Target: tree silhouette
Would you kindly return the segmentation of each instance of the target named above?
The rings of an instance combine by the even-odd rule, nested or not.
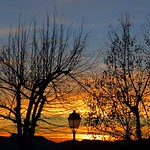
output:
[[[52,102],[57,99],[58,100],[70,90],[69,87],[71,86],[74,79],[78,80],[77,77],[80,77],[85,70],[89,68],[86,58],[83,54],[83,52],[86,46],[87,34],[83,34],[83,24],[78,32],[71,29],[71,27],[67,28],[66,29],[62,22],[61,24],[56,23],[57,19],[55,15],[52,24],[49,15],[46,20],[42,26],[38,26],[36,20],[32,21],[30,27],[27,27],[20,21],[15,33],[10,33],[8,41],[1,45],[0,54],[0,92],[1,96],[0,101],[0,117],[5,120],[8,120],[14,123],[16,126],[19,142],[21,150],[26,150],[32,149],[33,139],[39,121],[43,121],[44,123],[48,123],[48,120],[42,118],[44,108]]]
[[[146,136],[147,130],[149,123],[149,111],[150,103],[149,105],[150,88],[150,66],[149,68],[150,60],[150,52],[145,43],[145,42],[137,38],[133,33],[133,27],[132,20],[130,14],[126,13],[120,17],[119,22],[119,29],[116,29],[112,26],[110,26],[109,37],[109,43],[107,43],[107,49],[104,60],[105,67],[102,73],[98,76],[93,77],[92,81],[93,85],[89,83],[90,88],[94,89],[91,99],[88,103],[91,109],[91,113],[89,114],[91,119],[89,120],[90,124],[98,128],[102,132],[108,133],[113,136],[120,138],[131,139],[136,139],[140,140]]]

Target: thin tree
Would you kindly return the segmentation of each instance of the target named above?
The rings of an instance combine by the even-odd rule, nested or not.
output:
[[[0,118],[13,122],[16,126],[17,133],[20,146],[21,150],[28,150],[32,149],[33,142],[33,138],[39,121],[43,121],[44,123],[48,123],[48,120],[42,118],[44,108],[48,106],[52,102],[57,99],[58,101],[64,95],[69,92],[69,88],[73,85],[70,81],[71,79],[72,83],[74,79],[78,80],[77,77],[79,78],[88,67],[88,61],[85,56],[83,52],[86,46],[87,38],[87,34],[83,34],[83,24],[78,32],[73,31],[70,27],[66,29],[63,23],[59,24],[57,22],[57,17],[55,16],[52,23],[48,15],[45,22],[43,22],[43,26],[38,26],[36,21],[32,22],[29,28],[20,22],[15,33],[10,33],[9,37],[7,42],[1,44],[0,53],[0,95],[1,93],[0,102]]]

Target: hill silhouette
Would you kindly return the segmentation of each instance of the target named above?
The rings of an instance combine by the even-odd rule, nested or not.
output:
[[[88,140],[76,141],[75,146],[75,150],[131,150],[138,149],[147,150],[150,146],[150,141],[148,138],[147,140],[137,141],[127,141],[125,140],[113,142],[96,140]],[[61,142],[60,143],[56,143],[45,138],[41,136],[36,136],[34,140],[33,149],[34,150],[73,150],[73,140]],[[0,137],[0,150],[8,150],[12,149],[15,150],[19,150],[19,146],[17,140],[17,136],[15,135],[13,135],[9,137]]]

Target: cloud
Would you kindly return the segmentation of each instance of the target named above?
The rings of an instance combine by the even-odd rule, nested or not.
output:
[[[10,28],[3,28],[5,29],[0,29],[0,36],[8,35],[10,32]]]
[[[7,36],[10,34],[15,32],[16,30],[16,28],[11,28],[13,27],[9,28],[0,28],[0,36],[5,38]]]

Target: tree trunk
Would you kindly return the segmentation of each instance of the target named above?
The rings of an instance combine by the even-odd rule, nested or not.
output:
[[[135,109],[136,123],[136,132],[138,140],[141,140],[142,139],[141,132],[140,119],[138,108]]]
[[[23,135],[17,138],[20,138],[18,139],[19,141],[20,150],[32,150],[33,146],[33,139],[34,135]]]

